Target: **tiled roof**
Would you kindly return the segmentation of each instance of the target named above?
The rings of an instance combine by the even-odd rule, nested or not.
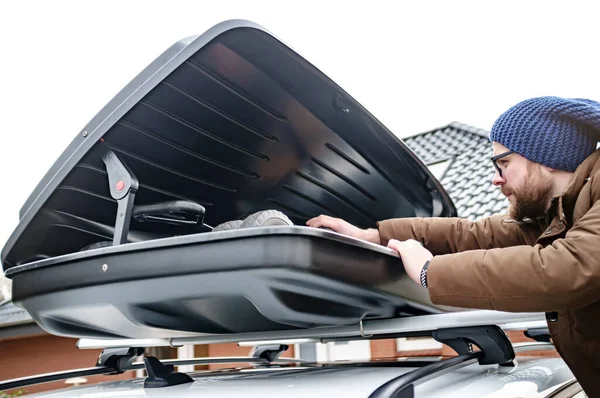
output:
[[[3,302],[5,303],[0,302],[0,328],[9,326],[17,324],[27,323],[32,322],[32,319],[28,312],[17,306],[10,301]]]
[[[456,122],[443,127],[409,137],[403,140],[408,147],[429,167],[444,161],[449,161],[449,166],[440,178],[441,183],[448,193],[457,208],[458,216],[474,220],[505,212],[508,206],[508,202],[499,189],[490,183],[495,170],[490,160],[491,148],[487,131]]]

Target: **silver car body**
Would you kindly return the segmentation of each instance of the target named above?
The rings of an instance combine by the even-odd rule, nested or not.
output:
[[[202,372],[193,373],[193,383],[152,390],[144,389],[144,378],[121,381],[115,381],[37,394],[31,397],[118,397],[165,396],[181,398],[202,397],[208,398],[237,397],[248,398],[270,396],[301,397],[326,397],[341,396],[351,398],[369,397],[379,386],[394,378],[415,370],[407,360],[407,366],[389,367],[349,364],[330,364],[326,366],[310,367],[305,366],[261,369],[244,368],[226,371]],[[415,388],[415,396],[432,397],[546,397],[563,384],[571,380],[573,376],[562,360],[557,358],[519,358],[516,367],[507,369],[494,365],[480,365],[476,363],[451,371],[427,381],[423,380]]]

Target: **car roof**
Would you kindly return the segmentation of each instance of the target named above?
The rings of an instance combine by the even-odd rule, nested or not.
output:
[[[195,382],[157,389],[144,389],[144,378],[107,382],[31,395],[38,398],[51,396],[70,397],[159,395],[183,398],[202,396],[207,398],[218,397],[262,397],[266,395],[283,395],[289,397],[324,396],[367,397],[388,381],[418,369],[415,362],[410,360],[395,366],[383,366],[373,363],[340,364],[333,363],[321,365],[316,367],[306,366],[263,368],[256,369],[248,368],[190,373]],[[572,379],[572,375],[565,363],[560,358],[547,358],[529,357],[520,359],[515,367],[505,368],[494,365],[480,365],[476,363],[451,371],[415,386],[415,395],[431,397],[490,397],[511,396],[515,392],[533,394],[558,386]]]

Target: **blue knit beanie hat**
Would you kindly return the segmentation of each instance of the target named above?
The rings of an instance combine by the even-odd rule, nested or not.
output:
[[[555,169],[573,172],[596,148],[600,134],[600,103],[592,100],[575,98],[545,97],[539,97],[523,101],[510,108],[497,119],[492,127],[490,134],[490,141],[495,141],[525,157],[530,160]]]

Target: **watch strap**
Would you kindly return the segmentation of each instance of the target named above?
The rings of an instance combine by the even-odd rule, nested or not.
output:
[[[428,287],[427,282],[427,270],[430,263],[430,260],[427,260],[421,270],[420,277],[420,282],[422,286],[426,288]]]

